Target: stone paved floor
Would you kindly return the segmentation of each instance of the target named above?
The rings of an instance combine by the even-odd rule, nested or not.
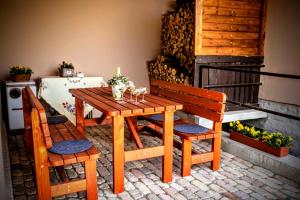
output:
[[[111,163],[112,161],[111,126],[99,126],[86,129],[88,136],[101,151],[101,157],[97,163],[99,195],[99,199],[147,199],[152,200],[161,199],[165,200],[172,199],[258,199],[300,199],[300,186],[296,183],[275,174],[270,171],[254,165],[225,152],[222,152],[222,169],[216,172],[211,171],[208,167],[208,164],[194,165],[192,169],[192,175],[184,178],[180,176],[181,151],[174,149],[174,157],[173,182],[166,184],[161,182],[161,158],[157,158],[146,160],[126,163],[125,172],[125,192],[118,195],[112,194],[112,168]],[[13,186],[15,199],[36,199],[37,192],[33,176],[33,161],[29,159],[24,148],[24,141],[21,135],[9,136],[9,141]],[[81,164],[65,166],[66,174],[72,179],[84,176],[84,171]],[[145,132],[140,135],[145,146],[153,146],[161,144],[161,140],[151,136]],[[81,192],[60,197],[55,199],[85,199],[85,192]],[[210,145],[206,142],[199,142],[194,145],[197,150],[202,151],[209,149]],[[134,143],[128,140],[128,132],[126,131],[125,149],[130,149],[135,147]],[[52,182],[58,182],[57,173],[51,169],[51,176]]]

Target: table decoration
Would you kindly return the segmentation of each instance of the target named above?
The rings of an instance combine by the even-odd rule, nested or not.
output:
[[[112,94],[115,100],[118,101],[123,101],[123,95],[127,88],[129,82],[128,78],[122,75],[121,74],[119,66],[117,69],[117,74],[112,78],[106,82],[110,86],[112,86]]]

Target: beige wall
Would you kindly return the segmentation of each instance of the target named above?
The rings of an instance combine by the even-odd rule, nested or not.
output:
[[[300,75],[300,0],[268,0],[266,35],[265,52],[265,63],[266,67],[262,70],[277,73],[282,73]],[[300,105],[300,80],[291,80],[280,78],[275,78],[263,76],[262,79],[263,85],[260,91],[260,98],[281,102],[283,102]]]
[[[146,67],[146,61],[154,58],[159,53],[160,47],[161,17],[162,13],[166,10],[171,0],[47,0],[21,0],[17,1],[0,1],[0,80],[4,79],[8,74],[8,67],[14,65],[26,65],[32,67],[34,72],[34,77],[55,74],[59,63],[63,61],[71,62],[75,65],[76,71],[81,71],[89,75],[97,75],[109,78],[115,73],[117,65],[121,67],[122,72],[139,85],[148,85],[148,77]]]

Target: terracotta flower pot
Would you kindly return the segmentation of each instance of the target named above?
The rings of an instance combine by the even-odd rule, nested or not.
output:
[[[31,74],[14,74],[16,75],[12,75],[12,80],[16,82],[29,81],[31,76]]]
[[[270,146],[264,142],[260,141],[254,139],[237,132],[230,130],[230,139],[234,140],[236,141],[247,145],[265,152],[276,156],[281,157],[288,155],[289,149],[289,147],[281,147],[277,148]]]

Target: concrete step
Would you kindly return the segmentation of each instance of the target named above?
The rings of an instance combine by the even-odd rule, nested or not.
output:
[[[225,123],[238,120],[247,120],[256,119],[267,118],[267,113],[261,111],[253,110],[255,109],[251,109],[247,110],[231,111],[225,112],[224,116],[223,123]],[[212,121],[206,119],[198,116],[195,116],[195,123],[196,123],[205,127],[210,128],[212,127]]]

